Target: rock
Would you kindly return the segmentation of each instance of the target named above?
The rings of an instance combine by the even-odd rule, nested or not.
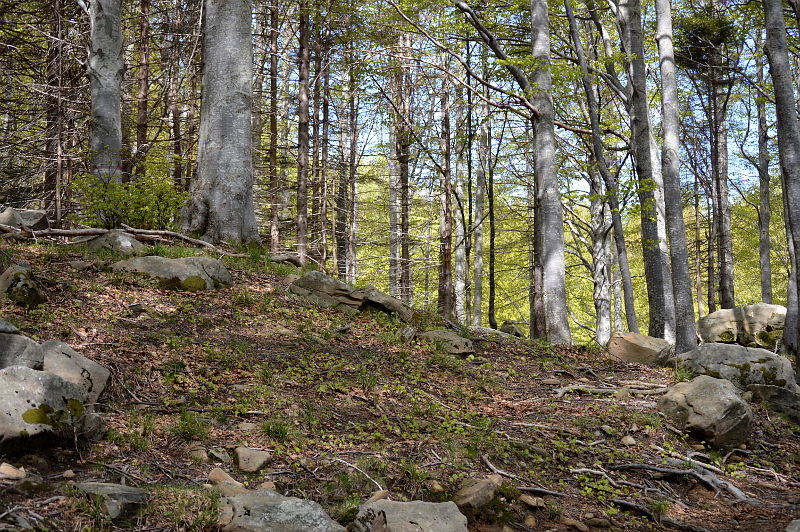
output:
[[[621,443],[622,443],[627,446],[632,446],[637,444],[636,440],[631,436],[630,435],[626,435],[621,439]]]
[[[524,338],[524,333],[515,322],[510,321],[506,320],[501,326],[499,330],[503,332],[519,338]]]
[[[77,271],[85,271],[91,268],[95,264],[88,261],[78,260],[75,261],[71,261],[68,263],[71,268]]]
[[[752,384],[747,387],[748,391],[752,393],[754,397],[766,402],[769,407],[773,409],[786,414],[796,421],[800,422],[800,394],[782,387],[776,386],[756,384]]]
[[[796,519],[789,523],[786,528],[784,532],[800,532],[800,519]]]
[[[562,515],[559,521],[562,525],[573,528],[581,532],[590,532],[589,527],[585,524],[579,521]]]
[[[100,498],[103,511],[112,519],[126,516],[132,513],[147,500],[147,493],[145,490],[133,487],[110,483],[90,482],[86,482],[77,484],[77,488],[84,493]]]
[[[748,405],[739,397],[737,389],[729,381],[702,375],[689,381],[677,384],[658,400],[658,407],[667,417],[672,419],[680,429],[685,430],[718,447],[728,447],[737,445],[746,441],[750,431],[752,419],[752,413]]]
[[[609,528],[613,525],[609,519],[597,517],[586,519],[585,524],[591,527],[598,528]]]
[[[522,494],[518,500],[526,505],[531,508],[543,508],[547,506],[543,498],[534,496],[527,494]]]
[[[556,378],[547,378],[542,380],[542,384],[550,386],[560,386],[561,383],[560,379]]]
[[[276,486],[275,482],[271,481],[266,481],[259,484],[259,489],[267,489],[272,491],[276,491]]]
[[[445,492],[445,489],[439,481],[435,479],[428,479],[425,484],[428,490],[433,493],[441,493]]]
[[[644,364],[652,366],[664,366],[674,354],[674,346],[665,340],[631,332],[615,332],[610,338],[607,346],[610,355],[614,358],[628,362]]]
[[[718,342],[738,343],[745,346],[753,344],[774,349],[777,340],[782,335],[770,334],[783,329],[786,316],[786,307],[764,303],[760,303],[732,309],[722,309],[709,314],[698,320],[697,325],[698,334],[704,343]]]
[[[72,436],[73,429],[83,432],[86,409],[82,401],[83,391],[80,387],[53,374],[20,366],[13,366],[0,370],[0,446],[18,444],[30,437],[41,435]]]
[[[17,468],[10,464],[3,462],[0,466],[0,479],[5,480],[20,480],[26,477],[27,475],[24,468]]]
[[[233,460],[227,450],[221,447],[217,447],[209,450],[209,455],[216,460],[225,464],[232,463]]]
[[[532,529],[537,530],[538,524],[538,522],[535,516],[529,514],[525,518],[523,524],[529,528]]]
[[[403,325],[397,332],[397,336],[401,341],[405,343],[409,343],[414,340],[417,334],[417,330],[415,328],[408,325]]]
[[[121,230],[111,230],[103,234],[86,242],[89,251],[96,253],[104,249],[110,250],[124,256],[128,256],[140,254],[145,250],[145,246],[132,235]]]
[[[390,492],[387,490],[379,490],[372,493],[370,497],[364,502],[367,504],[381,500],[388,499]]]
[[[288,288],[291,285],[300,278],[300,276],[295,274],[288,274],[282,279],[281,284],[282,285]]]
[[[262,489],[256,491],[225,498],[220,514],[220,524],[224,532],[260,532],[264,531],[287,532],[345,532],[344,528],[329,517],[318,503],[292,497],[285,497],[271,490]]]
[[[467,519],[453,502],[436,503],[419,501],[403,502],[380,500],[362,505],[354,521],[348,527],[348,532],[377,532],[381,531],[390,532],[467,532]]]
[[[3,295],[11,301],[20,306],[31,309],[47,301],[46,295],[43,289],[33,274],[29,264],[24,261],[8,268],[0,277],[0,295]]]
[[[13,227],[35,231],[45,230],[50,228],[50,224],[45,211],[41,210],[19,209],[8,207],[0,213],[0,224],[8,225]]]
[[[207,452],[204,446],[199,442],[191,442],[186,448],[187,455],[192,459],[200,463],[208,463],[210,460]]]
[[[519,342],[519,338],[514,336],[513,335],[503,331],[481,326],[470,326],[466,328],[476,341],[494,342],[511,341],[516,343]]]
[[[483,479],[468,479],[464,482],[459,490],[454,496],[453,500],[458,507],[464,509],[464,508],[475,509],[482,507],[494,498],[502,482],[502,478],[498,475],[492,475]]]
[[[678,356],[679,363],[697,374],[706,375],[729,380],[740,389],[744,389],[751,384],[765,384],[784,387],[794,391],[795,381],[794,371],[788,358],[763,349],[745,347],[737,345],[718,343],[708,343]]]
[[[0,369],[12,366],[21,366],[36,369],[41,369],[43,364],[44,356],[44,352],[39,344],[33,340],[24,336],[16,334],[0,334]]]
[[[1,319],[0,320],[0,334],[18,334],[19,332],[18,328],[12,324]],[[0,346],[3,346],[3,341],[0,339]]]
[[[208,477],[209,482],[215,485],[217,484],[224,483],[235,484],[244,487],[244,485],[237,481],[221,468],[213,468],[209,474]]]
[[[370,288],[364,290],[364,302],[361,307],[360,310],[372,307],[389,314],[394,313],[403,321],[407,322],[411,320],[413,316],[413,311],[407,307],[399,300],[374,288]]]
[[[240,470],[244,472],[256,472],[264,468],[272,459],[272,455],[267,451],[241,446],[235,448],[234,453],[236,462]]]
[[[160,285],[165,288],[190,291],[209,290],[232,285],[233,280],[229,272],[219,260],[209,257],[188,257],[172,259],[158,256],[146,256],[129,259],[115,263],[110,267],[115,271],[132,271],[144,273],[160,280]]]
[[[432,343],[439,344],[450,354],[464,355],[474,353],[474,348],[471,340],[462,337],[452,331],[442,330],[432,330],[420,334],[418,337]]]
[[[68,480],[74,478],[76,475],[74,471],[70,469],[63,472],[62,475],[63,478]]]
[[[44,353],[43,370],[58,376],[81,387],[84,391],[83,402],[87,405],[95,404],[106,387],[110,374],[108,369],[78,353],[65,343],[57,341],[48,341],[41,346]]]

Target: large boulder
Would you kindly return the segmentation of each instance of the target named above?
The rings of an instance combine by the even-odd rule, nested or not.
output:
[[[0,318],[0,334],[18,334],[19,330],[16,326]],[[0,345],[2,345],[2,342],[0,342]]]
[[[519,338],[524,338],[524,334],[522,330],[518,325],[518,324],[512,321],[506,320],[501,326],[499,330],[503,332]]]
[[[345,532],[344,528],[329,517],[317,502],[291,497],[286,497],[266,488],[255,491],[224,498],[219,520],[224,532],[259,532],[264,531],[287,532]]]
[[[74,429],[83,434],[87,417],[83,390],[77,385],[50,373],[20,366],[12,366],[0,370],[0,447],[9,446],[15,443],[20,443],[30,437],[49,434],[63,436],[71,435]]]
[[[43,364],[43,370],[66,380],[80,387],[83,392],[82,401],[87,405],[95,404],[105,389],[110,373],[108,369],[76,352],[68,345],[59,341],[48,341],[41,346],[44,353]]]
[[[136,255],[141,253],[145,250],[145,246],[132,235],[121,230],[111,230],[102,235],[87,241],[86,243],[89,250],[95,253],[105,249],[113,251],[121,255],[126,256]]]
[[[43,289],[33,274],[30,266],[27,262],[23,261],[6,269],[0,277],[0,295],[4,295],[11,301],[18,305],[31,309],[47,301],[46,295]]]
[[[773,349],[782,335],[786,314],[786,307],[764,303],[758,303],[753,305],[730,309],[722,309],[709,314],[699,319],[697,323],[698,334],[704,343],[713,342],[738,343],[745,346],[760,346]]]
[[[348,532],[376,532],[380,531],[389,532],[467,532],[467,519],[453,502],[436,503],[419,501],[403,502],[384,500],[379,500],[362,505],[354,521],[348,527]]]
[[[752,412],[746,402],[742,400],[736,387],[729,381],[702,375],[687,382],[678,383],[659,399],[658,408],[681,429],[718,447],[736,446],[746,441],[751,429]]]
[[[209,257],[188,257],[172,259],[159,256],[143,256],[121,261],[112,265],[112,271],[131,271],[144,273],[158,279],[163,288],[191,291],[208,290],[233,285],[233,280],[229,272],[219,260]]]
[[[77,489],[86,494],[99,499],[101,509],[109,518],[114,519],[128,516],[135,512],[139,507],[145,503],[148,497],[148,492],[142,489],[118,484],[95,482],[86,482],[77,484]]]
[[[432,343],[440,345],[450,354],[465,355],[474,353],[474,348],[473,343],[470,339],[464,338],[454,332],[445,330],[432,330],[419,334],[418,337]]]
[[[797,422],[800,422],[800,395],[796,392],[783,387],[759,384],[751,384],[747,388],[755,398],[765,402],[769,408],[786,414]]]
[[[40,344],[29,338],[18,334],[0,334],[0,369],[12,366],[21,366],[36,369],[42,369],[44,357],[44,353]]]
[[[42,210],[18,209],[8,207],[0,213],[0,224],[6,225],[17,228],[22,229],[37,231],[49,229],[50,227],[46,212]]]
[[[609,340],[607,347],[610,355],[615,358],[628,362],[645,364],[652,366],[662,366],[668,363],[674,353],[674,346],[664,339],[656,338],[633,332],[615,332]]]
[[[742,390],[751,384],[765,384],[783,387],[793,391],[795,386],[795,376],[791,363],[788,358],[760,348],[750,348],[733,344],[713,343],[707,343],[699,346],[695,349],[677,356],[679,363],[695,373],[728,380]]]
[[[360,309],[373,307],[387,313],[395,313],[403,321],[407,322],[411,320],[413,316],[413,311],[407,307],[399,300],[374,288],[368,288],[363,291],[364,295],[364,302]]]

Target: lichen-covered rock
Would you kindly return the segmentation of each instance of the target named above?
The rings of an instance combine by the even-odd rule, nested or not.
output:
[[[477,509],[487,504],[494,498],[502,484],[502,477],[495,474],[481,479],[466,479],[453,499],[454,503],[460,508],[471,509]]]
[[[44,358],[44,353],[40,344],[29,338],[18,334],[6,334],[0,333],[0,369],[12,366],[21,366],[41,370]]]
[[[687,382],[678,383],[659,399],[658,408],[680,428],[713,445],[721,447],[735,446],[746,441],[750,432],[752,420],[752,412],[748,405],[741,398],[738,391],[730,381],[715,378],[705,375],[701,375]]]
[[[31,309],[47,301],[46,295],[43,289],[33,274],[30,265],[23,261],[8,268],[0,277],[0,295],[3,295],[11,301],[20,306]]]
[[[267,489],[259,490],[225,498],[220,513],[219,522],[225,532],[260,532],[264,531],[287,532],[345,532],[344,528],[329,517],[317,502],[291,497],[286,497]]]
[[[419,334],[418,337],[433,343],[441,345],[449,354],[467,355],[474,352],[474,347],[471,340],[460,336],[452,331],[442,330],[432,330]]]
[[[699,346],[695,349],[677,356],[679,363],[699,375],[707,375],[717,378],[727,379],[739,388],[744,389],[751,384],[765,384],[782,387],[793,391],[796,382],[793,368],[788,358],[760,348],[749,348],[733,344],[713,343],[707,343]]]
[[[41,346],[44,352],[43,365],[44,371],[54,374],[80,387],[83,391],[82,402],[88,406],[96,403],[106,386],[110,373],[108,369],[76,352],[67,344],[57,341],[48,341]]]
[[[661,366],[667,364],[674,352],[674,346],[664,339],[656,338],[633,332],[615,332],[609,340],[607,347],[610,355],[615,358],[628,362],[639,363],[654,366]]]
[[[708,343],[713,342],[736,343],[746,346],[758,346],[773,349],[782,335],[776,331],[782,331],[786,316],[786,308],[782,306],[764,303],[760,303],[752,305],[730,309],[720,309],[701,318],[697,323],[698,334],[703,342]]]
[[[209,290],[232,285],[233,280],[229,272],[219,260],[209,257],[188,257],[172,259],[158,256],[147,256],[134,258],[114,263],[111,268],[115,271],[131,271],[144,273],[158,279],[162,288],[190,291]]]
[[[71,435],[74,427],[82,433],[86,409],[82,400],[84,393],[80,387],[56,375],[20,366],[13,366],[0,370],[0,447],[13,444],[32,436],[51,434],[62,436]]]
[[[86,243],[89,250],[96,253],[101,250],[105,249],[113,251],[121,255],[128,256],[139,254],[145,250],[145,246],[132,235],[121,230],[111,230],[102,235],[87,241]]]
[[[382,499],[362,505],[354,521],[348,527],[348,532],[366,532],[377,531],[404,532],[467,532],[467,519],[453,502],[436,503],[419,501],[399,502]]]
[[[763,401],[772,409],[786,414],[796,421],[800,422],[800,394],[795,391],[781,387],[761,384],[752,384],[747,387],[754,397]]]

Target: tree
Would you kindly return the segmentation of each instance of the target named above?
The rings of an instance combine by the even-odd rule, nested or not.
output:
[[[250,0],[205,0],[203,15],[203,66],[197,178],[191,184],[191,199],[187,209],[183,227],[185,231],[202,233],[203,238],[216,242],[245,243],[259,241],[252,196],[253,183],[251,145],[252,64],[251,9]]]

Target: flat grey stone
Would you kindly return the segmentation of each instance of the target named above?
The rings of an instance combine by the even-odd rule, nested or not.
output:
[[[18,334],[19,332],[18,328],[12,324],[4,320],[0,319],[0,334]],[[2,340],[0,340],[0,345],[2,345]]]
[[[425,331],[417,336],[420,338],[426,340],[432,343],[436,343],[441,344],[446,351],[451,354],[469,354],[474,352],[473,344],[471,340],[462,337],[452,331],[442,330]]]
[[[373,531],[402,532],[467,532],[467,519],[459,510],[455,503],[451,502],[436,503],[419,501],[399,502],[382,499],[362,505],[353,523],[348,526],[348,532],[368,532]]]
[[[145,490],[133,487],[110,483],[90,482],[86,482],[77,484],[78,489],[87,494],[100,497],[102,504],[102,509],[111,519],[115,519],[126,516],[132,513],[140,506],[146,502],[148,494]]]
[[[220,512],[220,523],[224,532],[344,532],[346,529],[331,519],[317,502],[291,497],[286,497],[267,489],[259,490],[223,499],[223,506]]]
[[[244,472],[256,472],[264,468],[272,459],[272,455],[267,451],[242,446],[238,446],[234,451],[236,462],[239,469]]]
[[[144,273],[160,280],[162,287],[166,288],[191,291],[208,290],[233,285],[233,280],[229,272],[219,260],[209,257],[188,257],[172,259],[158,256],[146,256],[133,258],[115,263],[110,267],[115,271],[131,271]]]
[[[145,250],[145,246],[132,235],[121,230],[111,230],[104,234],[90,240],[86,243],[89,250],[93,252],[97,252],[103,249],[108,249],[125,256],[129,256],[139,254]]]
[[[87,358],[73,350],[69,345],[59,341],[47,341],[42,346],[44,354],[43,370],[61,377],[81,387],[84,391],[83,401],[86,405],[95,404],[104,390],[110,375],[110,371],[101,365]]]
[[[22,366],[34,369],[41,369],[44,358],[44,352],[40,344],[33,340],[24,336],[17,334],[6,334],[0,333],[0,369],[12,366]]]

